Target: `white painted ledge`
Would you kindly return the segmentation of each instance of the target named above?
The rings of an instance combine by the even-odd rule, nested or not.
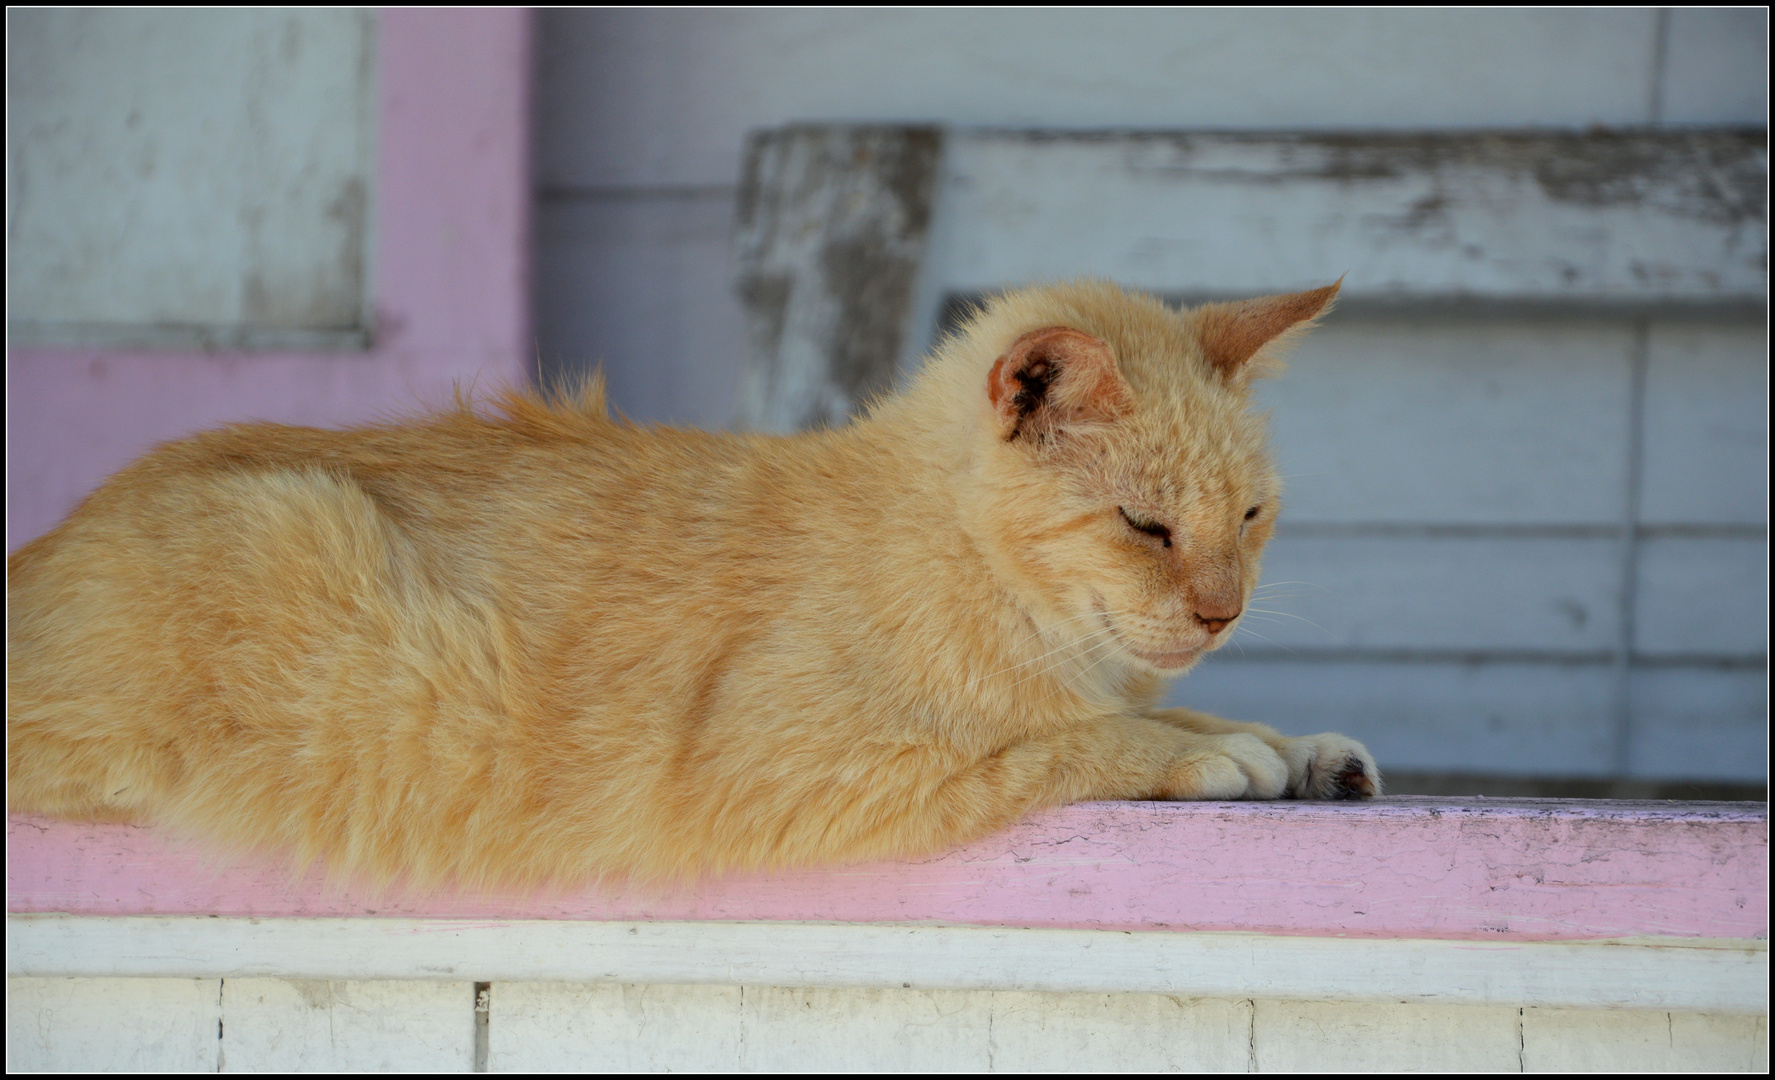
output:
[[[1372,1001],[1753,1013],[1768,1009],[1768,943],[1756,941],[1653,941],[1490,943],[1438,940],[1348,939],[1248,934],[773,923],[501,921],[461,922],[422,919],[133,917],[13,915],[7,921],[8,976],[233,978],[267,976],[299,979],[701,984],[801,987],[1162,993],[1188,997]]]

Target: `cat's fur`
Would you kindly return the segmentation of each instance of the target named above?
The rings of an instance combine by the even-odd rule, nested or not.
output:
[[[115,475],[58,527],[8,558],[8,807],[71,817],[161,822],[237,845],[283,848],[371,878],[516,884],[615,876],[658,878],[742,868],[930,853],[997,829],[1035,808],[1083,800],[1376,795],[1381,783],[1369,753],[1342,735],[1284,738],[1271,729],[1153,705],[1164,682],[1233,634],[1278,510],[1278,487],[1247,385],[1274,345],[1322,313],[1337,288],[1182,311],[1102,283],[1007,293],[946,341],[910,387],[843,428],[777,438],[645,427],[608,419],[597,382],[567,399],[508,393],[491,416],[463,407],[412,422],[339,431],[243,424],[164,445]]]

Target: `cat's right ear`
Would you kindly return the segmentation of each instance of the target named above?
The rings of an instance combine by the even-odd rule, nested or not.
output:
[[[1006,441],[1031,433],[1040,434],[1081,421],[1105,421],[1120,415],[1131,405],[1132,393],[1117,367],[1109,345],[1097,337],[1066,327],[1052,327],[1025,333],[996,361],[987,378],[987,394]]]
[[[1296,293],[1268,296],[1239,302],[1204,304],[1185,313],[1192,319],[1206,360],[1232,384],[1244,388],[1254,376],[1275,373],[1277,353],[1330,309],[1341,287],[1342,278],[1327,287]]]

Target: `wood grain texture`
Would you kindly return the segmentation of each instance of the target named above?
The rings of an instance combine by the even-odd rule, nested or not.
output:
[[[1197,998],[1162,995],[896,989],[819,990],[742,986],[536,982],[506,982],[491,987],[493,1071],[760,1071],[776,1063],[795,1071],[832,1071],[846,1064],[947,1072],[1126,1071],[1134,1072],[1263,1071],[1323,1068],[1328,1056],[1376,1070],[1766,1071],[1767,1016],[1746,1014]],[[301,1060],[311,1069],[468,1071],[459,1053],[441,1056],[413,1037],[462,1030],[460,984],[410,982],[305,984],[288,980],[229,980],[222,989],[224,1025],[216,1026],[217,980],[10,978],[8,1067],[20,1071],[136,1067],[244,1072],[287,1069],[293,1045],[309,1048]],[[375,1012],[344,1016],[327,1002],[380,1003]],[[276,1047],[263,1043],[268,1029],[286,1035]],[[430,1011],[423,1003],[448,994]]]
[[[932,214],[943,137],[934,126],[797,126],[755,133],[750,140],[738,198],[734,245],[737,285],[747,311],[747,360],[738,391],[737,425],[771,432],[840,424],[869,398],[890,389],[900,359]]]
[[[474,988],[469,982],[300,980],[277,978],[225,979],[221,995],[222,1044],[221,1071],[274,1071],[305,1072],[356,1070],[383,1072],[468,1072],[472,1066]]]
[[[1761,132],[1463,132],[1434,134],[1122,132],[1081,133],[954,131],[946,141],[945,183],[937,212],[948,227],[929,272],[954,291],[985,290],[1042,276],[1102,275],[1126,284],[1189,297],[1237,296],[1322,283],[1346,274],[1341,301],[1346,308],[1366,303],[1651,306],[1717,304],[1757,307],[1766,293],[1767,137]]]
[[[1639,937],[1767,939],[1767,811],[1757,804],[1400,798],[1358,804],[1270,803],[1094,803],[1043,813],[986,840],[932,859],[722,879],[670,893],[611,888],[539,893],[413,896],[330,886],[319,874],[296,879],[278,860],[223,858],[152,829],[12,817],[8,829],[8,911],[115,915],[344,916],[370,915],[470,919],[734,920],[936,923],[998,926],[1530,941]]]
[[[8,975],[45,977],[180,977],[646,983],[857,989],[985,990],[1106,993],[1158,993],[1192,997],[1650,1009],[1721,1013],[1766,1012],[1769,980],[1766,941],[1475,942],[1261,935],[766,922],[580,922],[509,920],[31,916],[11,915],[6,922]]]
[[[214,979],[160,978],[87,978],[83,979],[14,977],[7,979],[6,1071],[105,1072],[216,1072],[219,1066],[220,980]]]

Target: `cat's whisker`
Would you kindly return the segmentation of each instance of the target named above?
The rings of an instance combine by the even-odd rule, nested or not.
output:
[[[1046,642],[1046,633],[1079,621],[1094,619],[1106,615],[1111,617],[1126,613],[1104,609],[1090,611],[1059,620],[1045,627],[1038,628],[1030,637],[1029,642]],[[1063,642],[1042,655],[1050,655],[1069,646],[1073,642]],[[1013,670],[1026,665],[1032,661],[1027,660],[1005,670]]]
[[[991,678],[1027,667],[1075,646],[1080,642],[1110,629],[1106,626],[1085,637],[1062,643],[1035,657],[1027,659],[1017,664],[980,676],[981,680]],[[1092,612],[1082,616],[1076,616],[1052,625],[1056,627],[1096,614]],[[978,686],[977,680],[970,686]],[[1037,639],[1041,637],[1038,632]]]
[[[1292,651],[1291,647],[1279,643],[1247,626],[1242,625],[1235,630],[1242,631],[1258,638],[1263,641],[1288,651]]]
[[[1114,633],[1107,627],[1098,633],[1081,640],[1079,644],[1089,646],[1080,650],[1081,658],[1089,655],[1102,646],[1115,644]],[[1055,672],[1066,662],[1064,658],[1025,676],[1012,685],[1019,686],[1026,682]],[[1113,648],[1091,666],[1113,655]]]
[[[1328,593],[1330,589],[1316,583],[1304,581],[1282,581],[1278,582],[1268,582],[1258,585],[1253,591],[1253,595],[1260,594],[1268,590],[1283,586],[1292,585],[1304,586]]]
[[[1307,618],[1291,613],[1268,609],[1246,608],[1247,612],[1273,615],[1296,619],[1314,627],[1329,636],[1331,632],[1321,625]]]
[[[1103,650],[1102,655],[1089,666],[1093,667],[1115,654],[1114,646],[1118,643],[1118,638],[1110,628],[1106,627],[1101,631],[1082,639],[1078,643],[1079,647],[1075,655],[1060,658],[1038,670],[1027,675],[1015,685],[1058,672],[1070,661],[1074,662],[1081,661]]]
[[[1078,647],[1097,638],[1113,634],[1111,627],[1103,626],[1082,637],[1062,643],[1037,656],[1025,660],[1019,663],[983,676],[971,682],[971,688],[977,688],[980,682],[1029,667],[1056,655]],[[1020,685],[1025,679],[1011,685]],[[1034,675],[1040,675],[1043,671],[1037,671]]]
[[[1065,685],[1070,689],[1074,684],[1075,680],[1081,679],[1091,671],[1115,654],[1112,652],[1106,654],[1081,671],[1063,680]]]

